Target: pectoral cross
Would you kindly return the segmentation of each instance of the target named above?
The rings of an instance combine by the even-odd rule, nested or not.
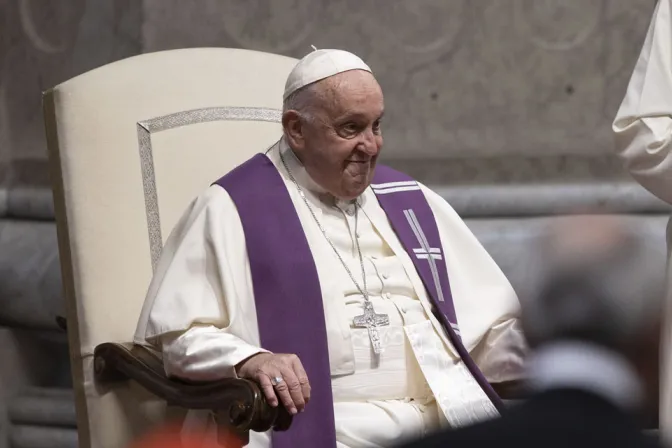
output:
[[[389,316],[386,314],[376,314],[371,302],[367,300],[364,306],[364,313],[354,317],[353,321],[355,328],[367,328],[368,332],[373,348],[375,354],[378,355],[383,352],[382,344],[378,327],[381,326],[385,326],[389,325]]]

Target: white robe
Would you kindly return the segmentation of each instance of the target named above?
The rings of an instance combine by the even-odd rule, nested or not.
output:
[[[328,203],[322,190],[309,176],[282,139],[268,154],[285,181],[315,259],[323,297],[339,448],[388,446],[404,438],[419,437],[447,421],[426,378],[429,372],[434,388],[443,388],[440,402],[476,415],[482,406],[483,392],[461,376],[465,368],[431,312],[431,303],[409,256],[404,250],[370,188],[359,199],[361,205],[356,233],[352,205]],[[152,281],[134,341],[151,344],[162,351],[167,374],[196,381],[235,376],[234,365],[261,350],[255,304],[242,224],[229,194],[219,186],[212,186],[193,202],[169,237]],[[519,378],[525,346],[516,318],[519,308],[517,298],[505,276],[455,212],[441,197],[422,186],[438,224],[463,342],[489,381],[496,382]],[[362,312],[363,299],[281,165],[278,152],[282,150],[293,174],[306,191],[313,210],[359,283],[363,284],[354,238],[359,238],[365,264],[367,286],[376,312],[390,315],[390,326],[381,329],[385,350],[376,366],[365,329],[351,328],[352,318]],[[250,447],[268,447],[268,433],[250,435]]]
[[[656,6],[644,43],[621,105],[613,124],[616,141],[616,151],[633,177],[645,188],[662,200],[672,204],[672,0],[660,0]],[[672,290],[668,285],[667,303],[665,315],[666,321],[661,343],[660,414],[660,427],[662,435],[668,442],[672,441]],[[672,226],[668,224],[667,240],[668,256],[672,247]],[[669,263],[668,272],[672,267]]]

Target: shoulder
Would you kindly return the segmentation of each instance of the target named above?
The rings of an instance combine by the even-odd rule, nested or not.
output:
[[[386,165],[378,165],[371,185],[374,187],[392,183],[397,184],[418,185],[428,199],[433,201],[446,202],[443,198],[426,185],[407,174]]]
[[[218,185],[223,188],[227,188],[232,190],[236,190],[241,187],[246,188],[266,178],[270,175],[276,174],[278,170],[274,161],[265,154],[258,153],[249,159],[236,167],[217,180],[213,182],[213,185]]]
[[[207,242],[218,238],[225,230],[235,228],[239,223],[237,210],[227,191],[216,185],[212,185],[204,190],[187,205],[178,220],[172,227],[170,234],[166,242],[163,253],[171,253],[177,251],[178,247],[184,244],[190,245],[195,241],[201,242],[204,237]]]
[[[400,187],[404,187],[401,183],[413,185],[417,185],[422,192],[433,211],[436,213],[446,214],[453,218],[459,217],[453,208],[442,196],[426,185],[407,174],[385,165],[380,165],[376,168],[376,172],[372,183],[372,187],[375,192],[377,188],[389,188],[393,185]]]
[[[396,183],[401,182],[417,182],[412,177],[403,172],[397,170],[386,165],[379,164],[376,168],[373,179],[372,184],[376,185],[379,184],[388,184],[394,182]]]
[[[213,184],[203,191],[190,202],[184,211],[178,226],[189,226],[195,221],[203,219],[208,220],[217,220],[226,216],[231,216],[232,213],[236,213],[235,206],[228,192],[223,188],[218,185]]]
[[[452,219],[462,219],[457,212],[447,200],[433,189],[419,182],[418,183],[420,188],[432,209],[435,213],[439,213]]]
[[[217,184],[213,184],[207,188],[195,198],[194,203],[196,205],[206,209],[213,208],[219,208],[227,205],[232,202],[229,194],[226,189]]]

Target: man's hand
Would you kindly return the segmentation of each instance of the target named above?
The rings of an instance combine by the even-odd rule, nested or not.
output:
[[[256,381],[260,384],[269,404],[274,407],[278,405],[278,397],[289,413],[293,415],[304,410],[306,404],[310,399],[310,385],[305,371],[298,357],[292,354],[282,354],[260,353],[249,358],[239,364],[236,369],[238,376]]]

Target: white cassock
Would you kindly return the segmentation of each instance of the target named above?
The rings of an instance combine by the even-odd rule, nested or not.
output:
[[[616,151],[633,177],[644,187],[659,198],[672,205],[672,0],[660,0],[656,6],[645,41],[629,83],[626,93],[612,127],[616,137]],[[661,343],[661,360],[660,429],[666,440],[672,441],[672,357],[670,353],[672,346],[672,290],[668,285],[668,297],[665,315],[667,320]],[[668,225],[667,240],[668,254],[672,247],[672,226]]]
[[[354,205],[333,202],[311,178],[282,139],[267,154],[282,175],[300,219],[316,263],[322,293],[328,341],[338,446],[342,448],[389,446],[409,437],[418,437],[445,424],[445,407],[455,406],[475,415],[482,413],[484,395],[473,380],[464,377],[464,366],[434,316],[423,284],[370,188],[359,199],[361,206],[356,233],[354,229]],[[219,186],[212,186],[192,203],[168,239],[147,296],[135,339],[136,343],[149,343],[162,351],[167,374],[191,380],[209,380],[235,376],[234,365],[261,351],[255,304],[242,224],[229,194]],[[440,196],[422,186],[436,219],[444,251],[462,339],[490,383],[519,379],[526,346],[517,322],[519,304],[509,281],[453,209]],[[278,152],[282,151],[298,183],[303,187],[315,213],[358,282],[362,284],[361,268],[354,238],[359,238],[365,268],[368,290],[376,312],[390,315],[390,325],[380,329],[385,351],[375,363],[366,329],[352,328],[353,317],[362,313],[364,300],[331,247],[312,220],[314,219],[282,166]],[[269,447],[269,434],[251,433],[249,447]]]

